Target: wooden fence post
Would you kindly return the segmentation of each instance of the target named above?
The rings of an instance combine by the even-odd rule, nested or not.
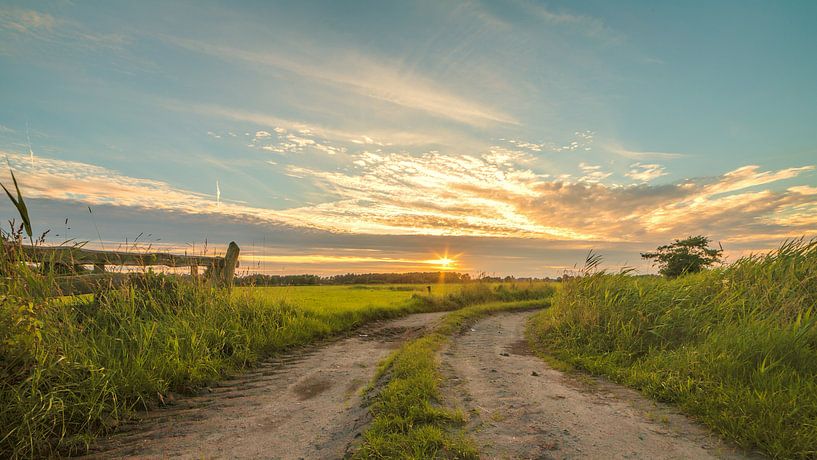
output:
[[[231,286],[234,277],[240,251],[239,247],[235,242],[231,242],[228,247],[227,251],[224,258],[224,264],[221,273],[221,280],[225,286]]]

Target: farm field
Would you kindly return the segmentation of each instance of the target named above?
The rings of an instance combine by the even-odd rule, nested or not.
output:
[[[427,287],[431,286],[431,297],[438,298],[448,296],[455,296],[464,288],[473,290],[473,284],[453,283],[439,283],[430,285],[422,284],[333,285],[302,286],[246,287],[238,287],[234,289],[234,295],[240,297],[246,295],[262,300],[275,303],[283,302],[303,309],[316,312],[327,311],[359,310],[368,306],[376,306],[397,305],[410,299],[414,296],[428,297]],[[508,283],[494,282],[479,282],[481,286],[496,290],[535,290],[546,289],[554,283],[543,281]]]
[[[237,287],[234,291],[236,296],[249,295],[256,298],[274,302],[283,302],[297,306],[302,309],[317,310],[323,310],[329,308],[338,310],[359,309],[368,305],[389,305],[406,301],[415,295],[424,296],[428,295],[426,285],[414,284],[386,284],[384,285],[340,285],[248,287]],[[432,284],[432,296],[443,296],[456,293],[464,286],[461,284]]]

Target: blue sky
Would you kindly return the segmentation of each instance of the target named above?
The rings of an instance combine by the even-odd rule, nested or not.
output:
[[[813,2],[547,2],[514,0],[491,2],[1,2],[0,15],[0,149],[19,176],[39,230],[51,229],[54,243],[67,236],[112,245],[136,238],[175,250],[239,241],[249,265],[274,273],[429,270],[440,253],[459,254],[457,268],[477,272],[553,275],[578,262],[590,247],[600,251],[611,265],[630,264],[648,272],[637,252],[688,234],[704,233],[722,242],[731,255],[773,247],[785,238],[814,234],[817,222],[817,137],[813,128],[817,115],[817,5]],[[12,208],[3,203],[3,217],[13,218]]]

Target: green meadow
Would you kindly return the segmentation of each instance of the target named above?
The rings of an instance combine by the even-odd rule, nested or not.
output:
[[[337,285],[303,286],[249,287],[239,287],[234,289],[235,295],[239,297],[248,295],[254,298],[274,302],[282,302],[296,305],[300,308],[316,312],[330,308],[334,311],[345,310],[358,310],[367,305],[386,305],[404,302],[415,296],[424,296],[428,294],[427,285],[413,284],[389,284],[387,285]],[[452,284],[441,283],[432,285],[431,296],[443,296],[457,293],[464,285],[457,283]]]

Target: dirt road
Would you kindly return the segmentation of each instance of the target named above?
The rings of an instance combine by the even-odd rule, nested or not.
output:
[[[440,353],[446,402],[460,407],[469,415],[468,432],[478,445],[483,458],[512,459],[622,458],[665,459],[747,458],[744,454],[728,447],[703,428],[667,406],[654,403],[631,390],[597,379],[566,374],[552,369],[532,353],[524,339],[524,325],[532,312],[500,314],[480,321],[467,333],[453,337],[449,346]],[[369,382],[379,362],[394,348],[434,326],[444,313],[430,313],[369,325],[348,338],[296,351],[265,363],[234,380],[222,383],[203,396],[181,398],[171,407],[151,412],[143,419],[100,443],[90,458],[212,458],[343,459],[369,420],[367,409],[361,405],[360,389]]]
[[[428,313],[371,325],[357,331],[354,336],[310,349],[302,349],[268,362],[234,380],[223,383],[204,396],[180,399],[176,406],[151,412],[141,422],[102,442],[90,458],[204,458],[335,459],[342,458],[367,421],[367,409],[361,406],[360,389],[370,381],[379,362],[391,351],[406,340],[417,336],[437,322],[444,313]]]
[[[468,426],[469,433],[476,441],[484,458],[539,459],[595,458],[682,459],[745,458],[742,454],[724,445],[704,429],[668,407],[651,402],[636,392],[598,379],[581,378],[550,369],[540,358],[533,356],[524,338],[525,323],[531,312],[496,315],[478,322],[469,332],[453,338],[449,347],[441,352],[442,370],[447,379],[445,391],[447,401],[460,406],[471,417]]]

